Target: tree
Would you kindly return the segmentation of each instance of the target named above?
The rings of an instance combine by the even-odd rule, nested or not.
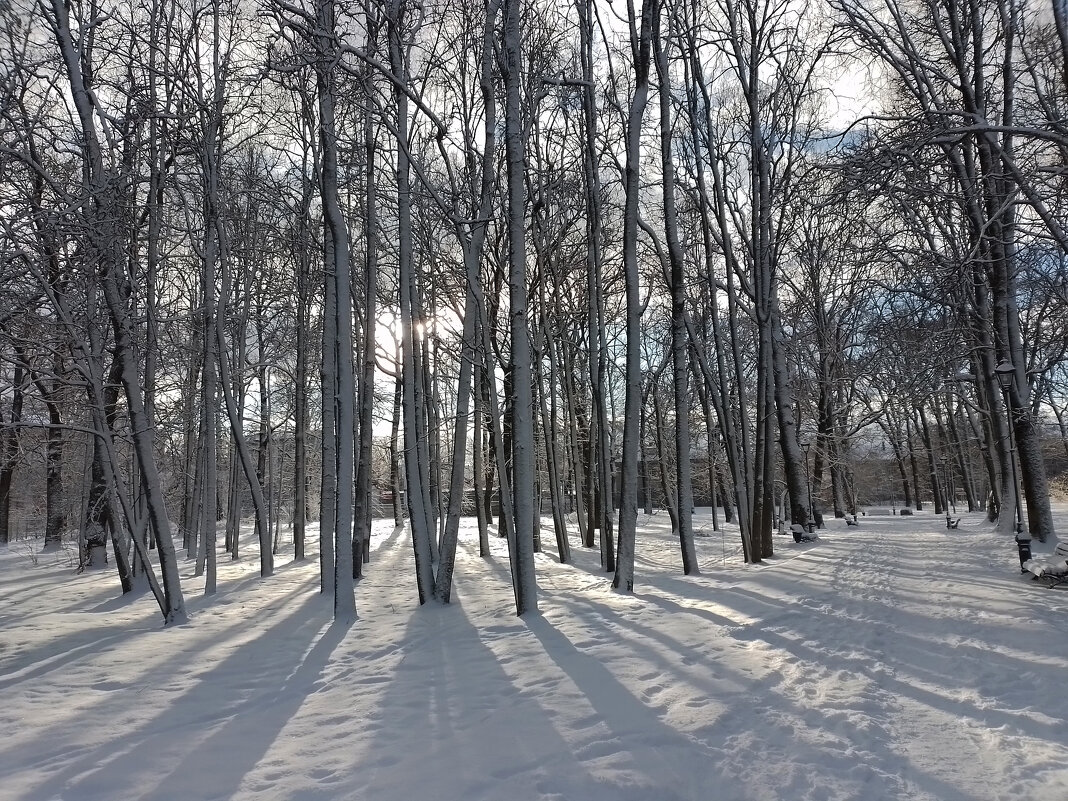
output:
[[[85,77],[82,66],[94,63],[82,30],[72,29],[69,8],[56,0],[43,9],[58,48],[81,130],[81,156],[85,179],[84,229],[89,262],[99,274],[99,287],[111,322],[116,356],[121,366],[120,374],[132,431],[133,444],[161,566],[164,595],[161,607],[166,623],[181,622],[186,616],[168,515],[154,451],[152,428],[148,420],[136,357],[133,326],[126,289],[122,282],[122,237],[118,193],[124,184],[115,165],[107,163],[97,127],[98,101]]]
[[[518,615],[537,612],[537,591],[533,557],[535,516],[534,451],[534,435],[530,331],[527,315],[526,216],[526,164],[522,107],[523,74],[520,25],[522,6],[521,0],[502,0],[503,54],[502,68],[505,90],[504,138],[507,167],[507,205],[510,366],[513,393],[509,407],[512,433],[512,482],[514,525],[514,542],[509,543]]]
[[[671,294],[671,353],[674,395],[674,420],[676,455],[676,489],[678,497],[678,532],[682,554],[683,570],[686,575],[699,573],[692,520],[693,500],[690,418],[689,368],[690,364],[687,322],[687,287],[682,246],[680,241],[676,211],[673,121],[671,94],[671,80],[666,42],[676,37],[661,35],[662,15],[658,14],[653,22],[653,52],[659,84],[661,176],[664,235],[670,267],[669,285]]]
[[[1018,301],[1017,268],[1021,223],[1015,196],[1023,194],[1054,236],[1061,236],[1059,224],[1048,212],[1033,182],[1020,170],[1021,145],[1028,141],[1017,133],[1016,77],[1021,18],[1015,5],[985,6],[972,0],[961,0],[947,4],[920,2],[911,10],[889,2],[877,9],[836,2],[831,3],[862,49],[876,58],[892,79],[895,95],[886,132],[888,138],[907,143],[909,151],[930,155],[944,181],[952,181],[951,204],[967,243],[968,260],[953,267],[968,269],[972,283],[969,320],[974,351],[973,374],[990,414],[991,434],[1000,456],[1002,510],[1014,496],[1007,484],[1011,457],[994,370],[1004,360],[1015,367],[1009,414],[1015,430],[1031,531],[1041,539],[1054,535],[1043,459],[1035,425],[1028,411],[1031,403]],[[949,229],[944,227],[926,232],[936,246]],[[1001,514],[1006,527],[1014,515]]]
[[[642,312],[638,259],[637,254],[642,120],[648,100],[651,45],[655,21],[661,11],[658,0],[644,0],[639,24],[633,2],[628,2],[627,9],[633,58],[634,84],[627,120],[623,246],[623,263],[626,291],[626,363],[624,424],[620,488],[617,558],[613,587],[628,593],[633,591],[635,534],[637,513],[639,438],[639,422],[641,399],[640,321]]]

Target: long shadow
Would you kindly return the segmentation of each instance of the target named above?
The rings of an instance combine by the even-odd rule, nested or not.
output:
[[[152,608],[158,620],[159,612],[155,600],[151,596],[148,587],[140,589],[136,589],[126,593],[122,593],[120,588],[107,599],[90,608],[86,608],[79,604],[56,610],[60,612],[71,611],[82,611],[92,614],[100,614],[105,615],[122,609],[126,609],[133,606],[143,599],[151,598]]]
[[[608,728],[611,735],[607,745],[625,755],[634,780],[645,786],[646,795],[664,801],[705,798],[713,787],[718,798],[741,798],[745,796],[744,785],[724,773],[714,757],[715,752],[702,746],[683,733],[667,725],[648,707],[624,686],[599,659],[581,651],[563,634],[544,618],[532,617],[527,623],[529,629],[540,641],[545,652],[574,683]]]
[[[114,798],[140,797],[135,789],[149,785],[176,760],[181,760],[199,741],[204,731],[225,722],[223,727],[240,722],[239,713],[250,723],[256,721],[256,744],[274,736],[287,719],[270,713],[269,701],[277,698],[279,686],[287,686],[306,660],[302,657],[329,617],[329,606],[318,596],[312,596],[264,632],[256,640],[243,644],[194,681],[179,698],[167,692],[167,675],[152,676],[149,695],[142,695],[140,688],[126,687],[109,694],[108,702],[116,705],[114,720],[122,721],[122,706],[134,702],[155,707],[156,715],[133,728],[99,733],[99,744],[87,746],[73,753],[69,748],[49,756],[31,742],[25,745],[23,757],[10,753],[6,756],[21,765],[48,765],[52,760],[64,766],[50,775],[29,797]],[[226,765],[220,765],[216,775],[195,770],[190,777],[223,782],[240,781]],[[202,791],[181,798],[219,797],[206,785]],[[265,701],[266,718],[253,714]],[[243,768],[245,763],[236,758],[233,768]],[[301,676],[318,663],[310,661]],[[328,635],[338,639],[343,632]]]
[[[0,594],[0,607],[5,610],[0,619],[21,617],[22,611],[11,614],[11,608],[19,610],[21,605],[12,602],[21,596],[26,598],[35,597],[37,592],[43,590],[54,590],[65,581],[76,580],[87,580],[87,577],[77,576],[75,571],[64,568],[63,572],[67,574],[67,579],[57,579],[54,575],[40,581],[32,581],[33,575],[22,578],[15,576],[5,576]]]
[[[217,572],[219,577],[216,595],[206,596],[201,593],[186,598],[187,609],[191,614],[210,606],[214,603],[229,596],[237,594],[257,585],[268,582],[277,577],[283,577],[287,574],[296,570],[314,568],[314,563],[307,558],[299,562],[291,561],[276,566],[271,576],[264,577],[257,573],[231,578],[226,576],[227,565],[235,565],[239,563],[223,559],[226,555],[224,551],[218,554],[220,560]],[[254,552],[242,557],[241,561],[250,560],[254,557],[258,559],[258,553]],[[307,584],[310,589],[312,582],[309,577]],[[185,579],[192,578],[190,573]]]
[[[106,586],[97,584],[99,573],[88,573],[79,574],[74,570],[63,568],[63,578],[52,576],[42,581],[32,581],[32,576],[25,578],[5,575],[0,590],[0,629],[12,621],[24,622],[30,617],[73,611],[82,611],[122,594],[117,579],[109,571],[107,579],[114,579]],[[61,605],[48,603],[55,600],[68,601],[74,595],[78,599]]]
[[[402,536],[407,529],[407,525],[404,524],[393,527],[390,533],[383,539],[370,548],[368,561],[364,566],[364,579],[366,579],[368,572],[378,565],[382,556],[391,553],[398,544]]]
[[[101,648],[135,635],[159,629],[162,622],[147,623],[139,621],[119,621],[106,625],[101,625],[95,619],[92,625],[57,638],[45,640],[38,646],[18,651],[0,661],[0,690],[62,667],[84,655],[96,652]]]
[[[1061,723],[1049,724],[993,709],[976,707],[974,703],[956,699],[951,699],[874,669],[878,661],[868,657],[832,655],[812,649],[808,645],[768,631],[759,631],[750,639],[759,640],[786,653],[815,663],[846,670],[866,677],[892,696],[908,698],[944,713],[948,721],[967,717],[984,727],[994,729],[1004,726],[1019,734],[1041,742],[1062,742],[1064,735]],[[911,771],[927,792],[941,801],[979,801],[976,797],[929,773],[921,773],[913,767]]]
[[[374,555],[389,551],[394,547],[407,528],[406,524],[394,525],[389,535],[371,548],[371,554]]]
[[[955,623],[967,626],[965,622],[942,619],[907,610],[893,602],[904,593],[896,589],[887,595],[874,598],[855,597],[835,604],[831,608],[796,605],[783,607],[747,587],[734,587],[716,599],[721,605],[744,612],[760,619],[755,627],[761,630],[787,623],[804,628],[805,620],[819,621],[831,615],[837,616],[841,625],[872,632],[874,636],[894,642],[893,652],[886,655],[872,654],[873,658],[885,659],[901,666],[915,676],[948,686],[958,686],[961,678],[958,667],[947,664],[947,673],[932,669],[932,660],[942,654],[968,659],[985,673],[999,671],[1008,676],[1034,674],[1036,683],[1056,683],[1062,664],[1051,664],[1044,657],[1052,652],[1040,646],[1049,644],[1049,638],[1041,632],[1023,634],[1021,638],[1034,648],[1032,653],[1016,655],[997,650],[995,646],[1005,644],[1005,640],[991,641],[986,649],[981,641],[952,644],[947,638],[946,626]],[[707,617],[714,613],[686,606],[686,612]],[[781,611],[777,617],[763,617],[760,613],[772,609]],[[861,648],[855,637],[848,644],[850,651]],[[974,637],[982,637],[987,626],[980,626]],[[957,630],[954,634],[967,636],[968,632]],[[1048,626],[1053,627],[1057,622],[1051,620]],[[1068,659],[1068,650],[1062,657]]]
[[[67,666],[86,656],[96,654],[127,641],[132,644],[136,637],[143,635],[150,636],[162,630],[162,624],[155,615],[146,614],[141,620],[129,621],[119,621],[102,625],[97,617],[92,618],[89,625],[63,637],[46,641],[36,648],[17,654],[13,666],[0,676],[0,690],[43,676]],[[226,640],[245,625],[243,621],[219,630],[214,636],[196,641],[196,647],[204,649]],[[287,594],[275,598],[260,612],[265,614],[286,607],[294,597],[307,593],[303,586]]]
[[[854,599],[850,603],[869,609],[861,617],[830,621],[826,610],[784,606],[741,587],[725,592],[719,603],[758,618],[758,624],[742,627],[715,613],[699,607],[687,606],[659,596],[646,596],[647,600],[673,614],[684,613],[733,628],[732,636],[739,640],[760,640],[818,663],[833,660],[888,686],[897,685],[899,693],[961,717],[966,716],[991,725],[1008,725],[1041,739],[1050,737],[1057,727],[1019,715],[978,706],[974,701],[952,700],[918,687],[915,682],[891,679],[881,671],[874,676],[873,665],[915,678],[958,689],[965,689],[958,667],[953,669],[947,656],[945,672],[938,672],[929,666],[930,661],[951,650],[955,659],[965,658],[986,673],[999,672],[1008,677],[1048,673],[1046,679],[1051,685],[1056,683],[1061,666],[1048,665],[972,645],[952,648],[943,640],[921,638],[910,632],[930,629],[937,621],[896,608],[892,612],[893,624],[881,618],[889,608],[870,600]],[[822,629],[835,624],[849,628],[855,635],[845,643],[835,641],[846,653],[820,652],[803,643],[819,640],[820,632],[811,632],[805,621],[817,621],[816,628]],[[885,646],[873,651],[856,634],[862,631]],[[788,622],[797,629],[797,640],[773,630]],[[740,596],[748,598],[748,606],[734,603]],[[773,618],[762,617],[769,609],[779,613]]]
[[[566,741],[546,711],[507,674],[502,665],[512,660],[512,653],[500,660],[468,619],[461,603],[455,600],[447,606],[426,606],[413,613],[397,647],[405,655],[387,676],[366,676],[366,689],[371,691],[388,681],[370,719],[363,722],[360,736],[367,743],[362,749],[354,742],[358,763],[349,797],[363,799],[391,797],[415,775],[435,776],[433,795],[440,799],[533,801],[548,798],[581,799],[585,801],[621,801],[618,789],[594,778],[576,757],[574,744]],[[493,633],[502,637],[528,638],[518,620]],[[520,669],[531,665],[515,654]]]
[[[798,629],[796,639],[773,630],[763,620],[761,624],[733,630],[732,637],[740,641],[762,641],[777,649],[817,664],[843,666],[851,672],[863,675],[900,696],[910,698],[958,718],[967,717],[985,726],[1008,726],[1022,734],[1041,740],[1062,737],[1060,725],[1035,720],[1022,715],[979,706],[973,701],[949,698],[918,686],[914,680],[920,678],[958,689],[966,689],[959,676],[931,671],[916,660],[902,659],[903,653],[929,660],[937,654],[937,643],[921,640],[873,617],[852,623],[854,632],[860,626],[885,630],[885,643],[892,643],[888,649],[873,651],[856,637],[848,641],[848,653],[819,651],[809,645],[817,635]],[[1036,672],[1042,666],[1002,654],[972,648],[968,658],[990,670],[997,668],[1007,676],[1022,675],[1020,671]],[[662,597],[648,597],[648,601],[673,614],[690,614],[722,625],[724,619],[708,610],[682,605]],[[812,610],[797,610],[797,620],[826,614]],[[1055,682],[1054,675],[1059,675],[1059,668],[1050,667],[1051,684]],[[892,674],[906,674],[912,681],[897,678]]]
[[[26,573],[5,576],[0,595],[0,601],[6,605],[16,593],[26,593],[44,589],[54,589],[57,583],[56,577],[50,576],[37,582],[35,573],[44,570],[52,570],[51,566],[47,567],[36,567],[32,566],[26,568]],[[15,570],[15,566],[8,564],[5,570]],[[64,572],[74,575],[74,571],[64,568]]]
[[[980,705],[974,700],[961,697],[951,698],[918,685],[916,679],[925,679],[958,692],[981,689],[966,684],[950,672],[937,673],[917,663],[900,660],[903,650],[896,641],[889,650],[874,652],[857,642],[848,653],[831,653],[818,651],[808,646],[804,633],[796,640],[766,629],[737,634],[739,639],[760,640],[813,661],[826,663],[831,660],[851,671],[867,676],[901,697],[910,698],[957,719],[968,718],[980,725],[991,728],[1006,726],[1022,735],[1041,741],[1057,741],[1064,738],[1063,714],[1068,711],[1068,702],[1053,697],[1042,711],[1046,717],[1055,709],[1060,709],[1057,722],[1048,722],[1028,717],[1023,711],[1011,712]],[[1021,673],[1012,667],[996,666],[1004,678],[994,684],[999,688],[1010,687],[1014,676],[1018,683],[1023,675],[1031,686],[1055,686],[1063,674],[1059,669],[1049,669],[1049,682],[1034,679],[1035,665],[1027,672]],[[1001,655],[992,652],[970,654],[968,658],[978,664],[984,660],[990,668]],[[913,652],[928,659],[935,655],[934,651],[917,646]],[[1033,700],[1038,701],[1044,693],[1036,692]]]
[[[231,710],[229,721],[217,729],[186,756],[154,790],[143,796],[142,801],[203,798],[210,797],[229,798],[238,790],[246,774],[258,764],[287,723],[298,711],[308,696],[318,689],[317,682],[338,646],[350,630],[347,624],[332,623],[325,629],[293,671],[281,683],[261,694],[253,695]],[[256,646],[256,650],[274,650],[280,646],[272,632],[268,632]]]
[[[617,636],[626,641],[628,649],[633,649],[645,659],[661,668],[661,672],[669,675],[679,668],[665,659],[664,653],[676,654],[684,665],[708,665],[708,654],[700,651],[667,634],[664,629],[644,624],[623,615],[607,606],[587,599],[571,601],[573,607],[577,605],[579,614],[593,615],[597,626],[607,626],[613,628]],[[717,677],[734,682],[739,687],[752,682],[752,678],[720,665],[716,665]],[[695,686],[701,683],[703,691],[710,695],[724,690],[723,686],[689,676],[686,681]],[[662,650],[652,646],[649,642],[660,643]]]
[[[779,692],[777,686],[782,677],[775,670],[761,680],[741,675],[716,662],[715,672],[727,674],[741,685],[720,722],[714,721],[702,730],[702,739],[713,743],[729,739],[741,731],[761,737],[769,750],[782,748],[784,759],[797,765],[809,765],[805,771],[818,783],[831,775],[848,783],[852,773],[862,766],[858,761],[861,742],[875,760],[872,774],[866,781],[869,791],[880,794],[897,792],[895,776],[902,770],[941,801],[979,801],[952,784],[905,763],[889,738],[873,738],[880,727],[869,720],[862,731],[853,732],[854,719],[836,717],[834,708],[802,708]],[[883,674],[876,675],[864,659],[844,659],[837,655],[821,653],[784,637],[767,637],[757,631],[753,639],[767,642],[778,651],[774,662],[788,664],[801,657],[832,670],[845,666],[851,671],[866,675],[893,695],[905,696],[905,683],[895,681],[888,688]],[[605,708],[618,699],[618,693],[606,692],[607,672],[596,659],[583,654],[557,632],[551,643],[580,665],[577,671],[587,692],[601,693],[603,704],[596,694],[590,699]],[[583,604],[604,620],[615,617],[617,629],[642,629],[643,634],[659,640],[668,648],[692,658],[700,658],[696,652],[663,634],[625,620],[614,611],[594,601],[584,600]],[[843,746],[835,751],[832,738],[816,746],[793,739],[796,735],[779,721],[783,718],[804,721],[804,727],[831,732]],[[703,610],[660,598],[647,598],[672,615],[695,615],[719,624],[717,616],[703,614]],[[726,701],[721,688],[709,697]],[[881,774],[886,785],[879,790],[874,783]],[[734,756],[728,749],[724,756],[730,762]],[[766,715],[768,726],[757,722]],[[726,798],[743,797],[727,794]]]

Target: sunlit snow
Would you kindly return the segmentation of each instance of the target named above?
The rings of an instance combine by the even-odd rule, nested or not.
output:
[[[836,519],[812,544],[776,536],[777,555],[761,566],[744,565],[734,529],[714,533],[707,510],[697,510],[702,576],[684,577],[665,513],[640,519],[635,596],[614,594],[594,552],[575,546],[575,565],[562,566],[553,560],[551,520],[546,519],[538,568],[541,615],[516,619],[503,541],[495,539],[493,558],[481,560],[470,520],[462,535],[453,605],[418,608],[409,539],[384,521],[376,531],[368,576],[357,587],[358,622],[348,630],[330,625],[331,603],[318,595],[318,558],[294,566],[280,553],[276,576],[261,581],[251,537],[239,563],[220,561],[219,595],[205,600],[191,562],[182,562],[191,622],[165,629],[150,596],[121,601],[113,571],[77,574],[70,552],[38,554],[33,542],[0,547],[0,796],[3,801],[410,801],[426,797],[441,801],[853,801],[1063,801],[1068,798],[1068,595],[1021,575],[1015,548],[978,514],[966,514],[955,531],[934,515],[862,517],[856,528]],[[1061,507],[1057,522],[1068,530],[1068,509]]]

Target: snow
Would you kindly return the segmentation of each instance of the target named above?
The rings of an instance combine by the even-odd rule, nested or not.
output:
[[[240,562],[219,561],[219,595],[203,599],[190,562],[182,566],[191,620],[165,629],[150,597],[123,601],[111,570],[77,574],[68,553],[35,554],[25,541],[0,549],[0,795],[2,801],[342,801],[479,801],[700,801],[995,800],[1064,801],[1068,796],[1068,592],[1047,589],[1020,572],[1016,548],[977,514],[965,514],[957,531],[933,515],[863,517],[857,528],[835,520],[810,544],[776,536],[777,556],[759,566],[742,563],[735,530],[712,532],[707,510],[697,510],[702,576],[684,577],[665,514],[640,518],[635,596],[614,594],[594,552],[575,547],[575,565],[561,566],[551,558],[552,528],[542,530],[547,552],[537,555],[541,615],[516,619],[503,541],[495,539],[492,559],[480,560],[470,520],[463,528],[453,605],[418,608],[410,542],[402,530],[376,529],[368,575],[356,588],[360,619],[349,629],[330,624],[331,603],[319,595],[316,556],[260,579],[252,546]],[[1060,508],[1061,531],[1068,525],[1068,509]]]
[[[1052,554],[1040,556],[1039,558],[1033,558],[1023,563],[1022,567],[1032,573],[1037,577],[1043,577],[1047,576],[1058,577],[1068,575],[1068,542],[1060,542],[1056,546]]]

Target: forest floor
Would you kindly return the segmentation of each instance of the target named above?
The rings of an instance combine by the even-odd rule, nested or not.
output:
[[[665,513],[641,518],[634,596],[613,593],[595,552],[575,547],[574,564],[555,562],[550,520],[542,533],[547,552],[537,556],[541,615],[516,618],[503,542],[494,538],[492,558],[478,558],[475,532],[466,520],[451,606],[417,606],[410,539],[383,520],[375,533],[368,575],[357,587],[358,620],[350,629],[331,625],[329,601],[320,596],[317,559],[292,565],[280,554],[276,576],[261,581],[252,545],[239,562],[219,562],[219,594],[205,599],[191,562],[181,563],[190,621],[164,629],[151,597],[119,600],[113,571],[77,573],[69,552],[41,553],[27,540],[0,548],[0,795],[1,801],[482,801],[996,801],[1064,801],[1068,794],[1068,593],[1021,577],[1015,546],[977,514],[965,514],[957,531],[932,514],[863,517],[858,528],[833,519],[816,543],[776,537],[777,556],[758,566],[742,563],[735,529],[714,532],[707,508],[697,512],[701,576],[684,577]],[[1068,532],[1068,507],[1059,506],[1060,529]]]

